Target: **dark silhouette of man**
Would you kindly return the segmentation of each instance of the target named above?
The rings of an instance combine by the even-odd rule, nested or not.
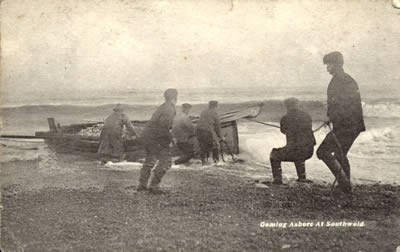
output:
[[[305,161],[312,157],[314,149],[316,143],[312,129],[312,120],[309,114],[301,110],[299,106],[299,100],[295,98],[289,98],[284,101],[287,110],[287,114],[281,118],[280,127],[281,132],[286,135],[286,146],[279,148],[274,148],[270,155],[270,159],[273,177],[273,184],[282,185],[282,175],[281,162],[294,162],[298,177],[297,182],[311,182],[306,179]]]
[[[327,115],[329,119],[328,123],[332,123],[333,129],[326,137],[321,144],[317,151],[317,156],[326,164],[338,181],[339,189],[347,193],[351,192],[350,173],[350,166],[347,154],[354,142],[361,132],[365,131],[362,107],[360,94],[358,86],[355,80],[348,74],[344,72],[343,67],[344,61],[341,52],[332,52],[324,56],[323,63],[327,65],[327,70],[332,76],[327,92]]]
[[[175,106],[177,99],[178,93],[176,89],[167,89],[164,93],[165,102],[154,112],[151,118],[145,127],[142,135],[142,139],[144,143],[146,154],[146,158],[140,173],[139,184],[138,191],[149,190],[150,193],[159,194],[164,192],[160,190],[159,185],[163,177],[171,167],[172,163],[170,151],[170,146],[172,142],[172,136],[171,131],[174,117],[176,113]]]

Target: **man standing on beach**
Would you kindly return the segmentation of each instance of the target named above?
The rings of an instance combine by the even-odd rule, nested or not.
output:
[[[221,136],[220,118],[217,112],[218,105],[218,101],[209,101],[209,108],[202,112],[196,126],[196,135],[200,146],[201,156],[202,165],[206,165],[206,160],[208,157],[210,152],[212,152],[214,161],[216,164],[219,160],[219,152],[218,150],[220,145],[220,141],[224,140]]]
[[[167,89],[164,93],[165,102],[154,112],[151,118],[145,127],[142,137],[144,143],[146,154],[145,162],[140,172],[138,191],[143,191],[148,189],[150,193],[157,194],[163,193],[159,187],[160,182],[165,174],[171,167],[172,162],[170,152],[170,146],[172,143],[172,138],[171,129],[176,112],[175,108],[178,93],[176,89]],[[149,186],[147,187],[148,182],[149,182]]]
[[[287,161],[294,162],[298,177],[297,182],[311,182],[306,180],[305,161],[312,157],[314,149],[316,143],[312,129],[312,120],[310,115],[299,108],[299,100],[295,98],[289,98],[284,101],[287,110],[287,114],[281,118],[280,127],[281,132],[286,135],[286,146],[279,148],[274,148],[270,155],[270,159],[273,177],[273,184],[282,185],[282,178],[281,161]]]
[[[327,92],[328,104],[327,115],[329,119],[328,124],[332,123],[333,129],[326,137],[317,150],[317,155],[328,167],[337,179],[339,187],[342,191],[347,193],[351,192],[350,173],[350,166],[347,154],[350,148],[359,134],[365,130],[360,93],[357,83],[351,76],[344,72],[343,67],[344,61],[341,52],[331,52],[323,57],[323,63],[327,65],[327,71],[333,76],[329,84]]]
[[[181,164],[186,163],[190,161],[194,154],[194,147],[195,129],[193,124],[189,116],[190,111],[193,105],[186,103],[182,104],[182,112],[177,115],[174,120],[172,131],[174,137],[176,141],[176,145],[183,154],[183,156],[176,160],[175,159],[175,164]]]
[[[101,163],[104,164],[108,161],[123,161],[125,152],[124,145],[122,139],[124,125],[128,131],[131,135],[136,136],[136,133],[130,121],[127,116],[123,112],[123,110],[120,104],[116,104],[118,105],[113,109],[113,113],[109,116],[106,119],[100,135],[100,143],[98,151],[101,157]]]

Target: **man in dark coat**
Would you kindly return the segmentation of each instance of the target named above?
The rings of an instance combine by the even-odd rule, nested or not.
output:
[[[348,151],[360,133],[365,131],[360,93],[357,83],[351,76],[344,72],[343,67],[344,61],[341,52],[333,52],[324,56],[323,63],[327,65],[327,71],[333,76],[329,84],[327,93],[328,99],[328,104],[327,115],[329,119],[328,123],[332,123],[333,129],[326,137],[317,150],[317,155],[328,167],[337,179],[339,187],[343,192],[351,192],[350,173],[350,165],[347,156]]]
[[[136,136],[136,133],[129,119],[123,112],[123,109],[119,103],[113,110],[115,111],[109,116],[106,119],[100,135],[100,143],[99,147],[98,152],[101,156],[101,161],[103,164],[110,160],[116,160],[121,161],[124,157],[125,152],[123,142],[122,140],[123,130],[125,126],[130,135]]]
[[[183,154],[183,156],[175,160],[175,164],[181,164],[186,163],[190,161],[194,154],[194,148],[195,128],[189,116],[190,111],[193,106],[187,103],[182,104],[182,112],[177,115],[174,120],[173,125],[172,132],[174,137],[176,141],[176,145]]]
[[[219,152],[218,150],[220,145],[219,142],[224,139],[221,137],[221,133],[220,118],[217,112],[218,105],[218,101],[209,101],[209,108],[202,112],[196,126],[196,134],[199,144],[200,148],[202,165],[206,165],[206,159],[212,151],[214,163],[219,161]]]
[[[178,94],[176,89],[167,89],[164,93],[165,102],[154,112],[151,118],[145,127],[142,136],[142,140],[144,143],[146,154],[145,162],[140,172],[140,175],[138,191],[149,190],[149,192],[156,194],[163,193],[159,187],[162,178],[171,167],[172,162],[170,152],[170,146],[172,143],[172,136],[171,131],[174,117],[176,113],[175,106]]]
[[[270,159],[273,176],[273,183],[278,185],[282,184],[282,177],[281,162],[286,161],[294,162],[298,177],[298,182],[307,182],[306,178],[305,161],[312,157],[315,143],[316,144],[313,132],[312,131],[312,120],[309,114],[303,111],[299,107],[299,100],[295,98],[290,98],[284,101],[287,110],[287,114],[281,118],[280,125],[281,132],[286,135],[286,146],[279,148],[274,148],[270,155]]]

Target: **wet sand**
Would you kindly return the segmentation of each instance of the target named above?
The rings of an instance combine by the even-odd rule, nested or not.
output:
[[[330,197],[330,184],[298,184],[293,181],[287,181],[287,185],[281,187],[257,185],[253,179],[235,174],[241,164],[230,164],[224,167],[196,168],[178,168],[169,170],[161,186],[168,193],[164,195],[152,195],[145,192],[137,193],[138,167],[107,168],[99,165],[92,158],[63,154],[54,154],[47,158],[30,161],[17,161],[2,163],[0,181],[2,188],[1,251],[281,251],[394,251],[400,242],[399,186],[377,184],[355,186],[352,201],[348,198]],[[298,227],[276,228],[260,227],[260,222],[304,222],[337,222],[343,221],[364,222],[365,227]],[[263,180],[271,180],[267,174]]]

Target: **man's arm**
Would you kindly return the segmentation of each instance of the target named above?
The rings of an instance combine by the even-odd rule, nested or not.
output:
[[[167,139],[168,137],[169,144],[172,140],[172,135],[170,131],[172,129],[173,121],[173,120],[175,116],[175,112],[171,109],[167,109],[167,110],[162,111],[160,115],[159,122],[161,132],[160,132],[163,137],[164,135]]]
[[[186,117],[184,120],[184,124],[187,131],[189,135],[190,136],[194,136],[195,134],[195,128],[192,122],[189,117]]]
[[[287,126],[287,121],[286,116],[283,116],[280,121],[280,129],[281,133],[286,134],[288,129]]]
[[[132,136],[137,136],[136,132],[128,117],[124,114],[122,114],[122,121],[125,126]]]
[[[221,139],[222,139],[221,135],[221,131],[220,118],[218,114],[216,112],[215,114],[215,131],[217,136]]]

